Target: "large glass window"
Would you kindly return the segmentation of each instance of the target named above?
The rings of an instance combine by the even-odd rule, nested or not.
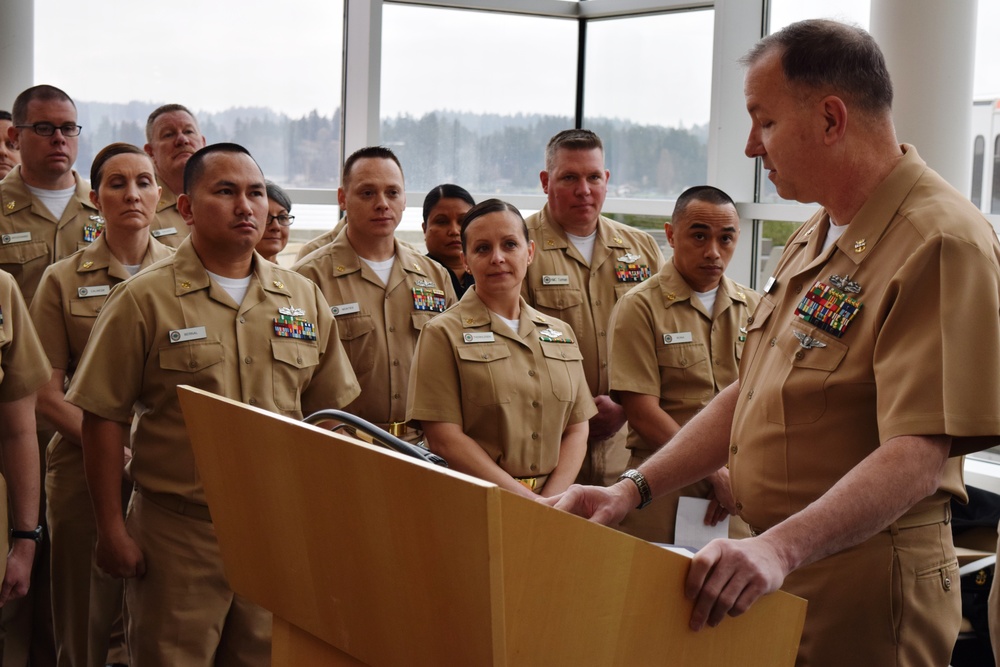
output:
[[[714,11],[692,11],[588,22],[587,28],[585,72],[584,126],[600,134],[605,144],[607,164],[612,176],[609,195],[622,197],[674,198],[689,186],[705,183],[707,176],[707,149],[711,94],[713,27]]]
[[[87,175],[93,155],[109,142],[124,141],[143,146],[145,121],[150,111],[164,103],[181,103],[194,111],[209,142],[232,141],[245,145],[260,163],[266,176],[284,185],[296,187],[336,187],[339,173],[339,112],[342,62],[343,0],[286,0],[278,7],[228,0],[207,3],[194,0],[139,4],[125,0],[103,0],[83,6],[70,0],[35,0],[35,79],[64,89],[77,102],[82,132],[76,170]]]
[[[538,173],[543,166],[544,145],[553,133],[573,125],[578,33],[577,21],[483,12],[388,4],[383,7],[381,90],[381,139],[397,153],[403,165],[409,191],[426,191],[441,183],[454,182],[473,192],[540,194]]]

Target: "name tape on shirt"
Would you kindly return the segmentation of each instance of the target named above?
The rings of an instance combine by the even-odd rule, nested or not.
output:
[[[98,285],[96,286],[78,287],[77,293],[79,298],[84,298],[100,296],[107,296],[111,290],[111,285]]]
[[[495,338],[493,332],[482,332],[478,333],[466,333],[462,336],[465,343],[476,343],[495,342]]]
[[[668,345],[682,343],[689,343],[693,341],[693,337],[691,332],[678,332],[674,333],[667,333],[663,334],[663,344]]]
[[[172,344],[175,343],[203,339],[207,338],[206,326],[199,326],[169,331],[169,339]]]
[[[155,238],[158,238],[163,236],[174,235],[178,233],[176,227],[169,227],[151,231],[151,235]]]
[[[330,311],[335,316],[356,313],[360,312],[360,307],[358,302],[354,302],[331,306]]]
[[[21,232],[19,233],[3,234],[0,240],[4,245],[8,244],[21,243],[31,241],[31,232]]]
[[[542,275],[542,285],[569,285],[569,275]]]

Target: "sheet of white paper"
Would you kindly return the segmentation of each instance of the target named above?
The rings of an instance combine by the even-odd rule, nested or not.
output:
[[[714,527],[705,524],[704,519],[710,501],[706,499],[687,497],[680,497],[677,512],[675,528],[675,544],[700,549],[713,539],[728,537],[729,516]]]

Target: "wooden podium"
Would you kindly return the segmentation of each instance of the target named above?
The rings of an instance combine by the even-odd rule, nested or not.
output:
[[[274,612],[274,665],[469,666],[585,665],[762,666],[793,665],[805,615],[806,601],[781,592],[762,598],[746,614],[695,634],[687,626],[692,604],[682,595],[689,559],[635,538],[517,496],[483,481],[188,387],[180,387],[180,400],[221,547],[227,576],[235,591]]]

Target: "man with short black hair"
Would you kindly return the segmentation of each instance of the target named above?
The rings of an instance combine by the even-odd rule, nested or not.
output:
[[[540,172],[541,185],[547,196],[546,206],[525,221],[537,249],[522,286],[522,292],[527,302],[540,311],[568,323],[577,334],[587,380],[599,412],[591,419],[587,456],[577,480],[581,483],[605,485],[613,483],[625,468],[629,455],[626,447],[625,414],[623,408],[608,396],[609,324],[614,305],[627,291],[656,273],[663,262],[662,253],[651,235],[601,215],[610,173],[605,167],[603,143],[596,133],[583,129],[561,131],[551,138],[545,149],[545,169]]]
[[[73,168],[77,157],[80,131],[75,104],[65,92],[50,85],[38,85],[23,91],[15,101],[12,114],[13,125],[8,128],[6,138],[20,147],[21,164],[10,171],[0,184],[0,267],[13,275],[29,305],[46,266],[89,244],[100,233],[102,222],[89,198],[90,187]]]
[[[424,323],[457,300],[448,273],[441,265],[394,238],[406,203],[403,173],[398,160],[389,148],[374,146],[357,150],[345,162],[337,200],[346,214],[346,225],[333,241],[297,261],[293,269],[317,283],[334,311],[340,335],[363,392],[346,410],[404,439],[414,442],[420,439],[422,433],[406,424],[406,400],[410,369],[417,338]]]
[[[665,231],[674,254],[653,278],[632,289],[618,302],[612,315],[609,368],[611,396],[623,405],[629,424],[628,447],[631,452],[628,468],[636,468],[667,442],[718,393],[737,379],[748,319],[760,299],[757,293],[723,275],[740,239],[740,220],[733,200],[722,190],[707,185],[691,187],[679,196]],[[722,467],[704,479],[657,499],[642,511],[632,509],[620,525],[625,532],[652,542],[675,543],[674,529],[680,496],[711,498],[707,519],[714,524],[725,517],[732,503],[727,470]]]
[[[146,142],[144,150],[153,159],[156,178],[162,190],[155,218],[149,229],[152,236],[161,242],[176,248],[191,231],[177,208],[178,193],[183,191],[184,168],[189,158],[198,150],[206,145],[206,138],[201,133],[196,119],[191,111],[181,104],[167,104],[159,107],[149,114],[145,128]]]
[[[360,393],[328,306],[316,286],[293,272],[266,261],[254,251],[266,224],[268,205],[263,174],[247,150],[235,144],[213,144],[195,153],[186,164],[184,193],[178,198],[178,209],[192,229],[175,254],[131,278],[112,293],[100,315],[65,399],[85,410],[83,432],[85,467],[98,525],[97,563],[113,576],[126,578],[127,637],[132,667],[152,665],[265,665],[270,663],[270,614],[232,592],[225,576],[213,527],[182,417],[176,387],[187,384],[296,419],[319,409],[344,407]],[[129,469],[135,485],[127,519],[123,523],[120,493],[123,445],[131,444],[133,455]],[[137,417],[129,440],[132,411]]]
[[[761,596],[780,588],[809,600],[799,655],[799,665],[948,665],[961,622],[959,574],[950,527],[950,499],[966,500],[960,454],[996,445],[1000,438],[1000,253],[995,231],[968,199],[925,165],[913,146],[898,143],[892,120],[892,86],[881,50],[869,34],[857,27],[821,19],[795,23],[761,40],[746,57],[745,97],[751,123],[745,154],[759,159],[781,197],[823,206],[792,235],[750,321],[739,376],[651,458],[611,489],[572,487],[555,505],[613,524],[630,509],[709,474],[728,462],[735,510],[750,527],[753,539],[712,541],[693,557],[684,592],[694,602],[690,625],[694,631],[742,613]]]

